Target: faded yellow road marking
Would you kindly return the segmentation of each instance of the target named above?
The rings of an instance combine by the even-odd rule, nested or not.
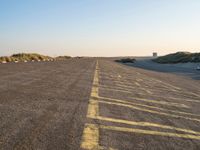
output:
[[[189,97],[192,98],[190,97],[194,98],[192,97],[199,98],[200,98],[200,95],[196,94],[192,92],[184,91],[178,91],[177,94],[183,96]]]
[[[135,86],[136,85],[140,87],[141,85],[137,82],[135,82]]]
[[[190,134],[179,134],[173,133],[163,132],[148,130],[137,129],[112,126],[108,126],[92,124],[86,124],[84,129],[81,143],[81,147],[82,149],[91,150],[97,150],[108,149],[112,150],[112,148],[108,148],[100,146],[99,143],[99,130],[100,128],[109,130],[125,132],[140,133],[142,134],[155,135],[174,137],[184,138],[191,139],[196,139],[200,140],[200,136],[199,135],[200,133],[192,130],[179,128],[171,126],[164,125],[147,122],[137,122],[119,119],[110,118],[104,117],[99,116],[99,102],[108,104],[112,105],[116,105],[135,109],[152,113],[165,115],[167,116],[183,118],[191,120],[195,121],[193,120],[196,118],[182,117],[184,116],[173,115],[161,112],[146,109],[134,106],[133,107],[134,103],[130,105],[123,101],[123,100],[119,101],[111,99],[116,102],[110,102],[99,100],[99,72],[98,61],[97,61],[93,83],[90,100],[89,101],[87,117],[89,118],[118,123],[140,126],[151,127],[156,127],[165,129],[169,129],[183,132],[190,133]],[[157,103],[165,105],[184,107],[188,108],[189,107],[183,104],[174,103],[159,101],[150,100],[138,98],[135,100],[139,100],[153,103]],[[148,106],[153,108],[155,106]],[[191,134],[196,134],[198,135],[189,135]]]
[[[99,150],[101,149],[99,145],[99,129],[97,125],[93,124],[86,124],[84,129],[83,134],[81,146],[81,148],[89,150]]]
[[[137,77],[136,81],[140,82],[144,80],[140,78],[138,78]]]
[[[167,116],[177,118],[181,118],[192,121],[196,121],[200,122],[200,119],[195,118],[191,118],[183,116],[170,114],[166,113],[153,110],[149,110],[149,109],[142,108],[135,106],[127,104],[120,103],[114,102],[109,102],[100,100],[97,102],[102,103],[103,103],[111,105],[115,105],[125,107],[131,108],[137,110],[139,110],[145,112],[156,114]]]
[[[141,94],[143,93],[137,91],[140,90],[140,89],[144,91],[144,92],[152,95],[154,93],[144,88],[139,87],[141,88],[134,88],[130,86],[125,86],[121,84],[115,84],[118,85],[113,88],[113,86],[109,85],[110,86],[101,85],[100,88],[103,88],[107,90],[117,91],[121,92],[130,93],[137,92],[137,94],[140,93],[138,94],[142,93]]]
[[[120,92],[129,93],[133,93],[133,92],[126,90],[117,89],[109,88],[105,86],[101,86],[100,88],[104,90],[111,91]]]
[[[157,82],[162,84],[164,86],[169,89],[173,89],[172,88],[175,90],[173,91],[180,90],[181,90],[181,88],[173,85],[160,80],[153,78],[149,79],[153,82],[157,81]],[[149,78],[149,77],[148,76],[148,78]],[[170,87],[171,88],[169,88],[169,87]]]
[[[200,94],[192,93],[194,92],[189,92],[190,94],[195,96],[199,98],[200,98]]]
[[[99,93],[99,85],[98,72],[99,68],[98,67],[98,60],[97,62],[94,76],[92,89],[90,98],[88,107],[88,111],[87,115],[88,117],[93,116],[98,116],[99,114],[99,108],[98,103],[97,101],[93,101],[92,97],[94,97],[98,98],[99,96],[98,91]]]
[[[177,113],[185,115],[198,116],[200,116],[199,114],[194,114],[180,111],[172,110],[159,107],[148,105],[138,103],[130,102],[131,101],[117,99],[104,97],[98,97],[101,99],[112,101],[122,103],[134,105],[139,106],[145,107],[153,109],[161,110],[170,112]]]
[[[174,137],[182,138],[191,139],[200,140],[200,136],[198,136],[187,134],[180,134],[165,132],[154,131],[150,130],[146,130],[131,128],[120,127],[112,126],[108,126],[100,125],[100,128],[108,130],[118,131],[123,132],[136,133],[150,135],[157,135],[161,136]]]
[[[92,118],[98,116],[99,116],[99,108],[98,101],[96,100],[90,100],[88,107],[88,111],[87,116],[88,118]]]
[[[199,103],[200,103],[200,100],[189,98],[184,98],[178,97],[180,98],[176,97],[173,97],[169,96],[166,98],[171,99],[182,101],[194,102]],[[119,87],[124,85],[125,84],[120,84],[118,83],[116,84],[120,86],[116,87],[120,90],[123,88]],[[158,95],[154,94],[153,96],[155,97],[162,98],[162,96],[160,96],[161,94]],[[130,90],[131,89],[127,87],[130,91],[130,92],[134,90],[137,90],[133,88]],[[141,95],[145,95],[146,97],[146,94],[137,92],[137,95],[139,93]],[[112,88],[111,86],[110,86],[105,86],[103,87]],[[150,90],[156,91],[158,90],[152,89]],[[131,87],[133,86],[131,85],[127,85]]]
[[[144,88],[141,89],[147,92],[147,93],[152,95],[154,93],[152,92],[151,91]]]
[[[84,129],[81,143],[81,147],[82,149],[91,150],[98,150],[102,149],[99,145],[99,129],[97,125],[90,124],[86,124]],[[92,90],[91,92],[91,96],[89,102],[87,116],[89,118],[91,118],[99,116],[99,108],[98,101],[92,99],[92,97],[98,97],[99,88],[98,90],[99,82],[98,73],[99,69],[98,66],[98,62],[97,60],[95,71],[93,82]]]
[[[135,73],[138,75],[140,75],[139,78],[140,79],[143,81],[147,80],[148,81],[152,81],[150,82],[155,83],[156,82],[160,84],[160,82],[163,86],[164,87],[165,87],[173,91],[177,91],[182,89],[181,88],[173,85],[160,80],[147,76],[143,74],[142,73],[143,79],[141,79],[141,73],[137,72]],[[132,77],[131,74],[130,77]]]
[[[116,123],[118,123],[137,126],[149,127],[153,127],[165,129],[174,130],[183,132],[192,134],[196,134],[200,135],[200,132],[198,132],[188,129],[180,128],[172,126],[165,125],[159,124],[148,122],[138,122],[126,120],[120,119],[111,118],[98,116],[99,117],[95,117],[92,119],[95,119],[105,121]]]
[[[190,107],[184,104],[178,103],[176,103],[163,101],[153,100],[141,98],[135,97],[133,99],[129,100],[126,101],[131,101],[135,100],[138,101],[142,101],[150,103],[160,104],[163,105],[174,106],[184,108],[188,108]]]
[[[137,83],[139,87],[138,88],[134,88],[133,86],[122,84],[117,83],[117,86],[120,88],[128,88],[130,90],[142,90],[149,94],[153,94],[154,93],[149,90],[140,86],[140,84],[136,82],[135,85]]]
[[[93,84],[93,87],[91,92],[91,96],[98,96],[98,88],[96,84]]]
[[[173,106],[185,108],[189,108],[190,107],[184,104],[170,102],[162,101],[153,100],[141,98],[134,98],[134,100],[142,101],[146,102],[159,104],[164,105]]]

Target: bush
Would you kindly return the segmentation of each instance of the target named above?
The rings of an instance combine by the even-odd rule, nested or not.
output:
[[[66,60],[71,58],[71,56],[59,56],[54,59],[58,60]]]
[[[123,58],[125,59],[116,60],[116,62],[125,63],[134,63],[136,60],[132,58]]]

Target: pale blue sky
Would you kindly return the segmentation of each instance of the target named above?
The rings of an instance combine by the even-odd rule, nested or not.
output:
[[[8,55],[19,52],[36,52],[51,55],[70,55],[75,56],[79,55],[92,56],[109,56],[140,55],[151,55],[152,51],[156,51],[160,54],[164,54],[177,51],[187,51],[196,52],[200,51],[200,0],[0,0],[0,55]]]

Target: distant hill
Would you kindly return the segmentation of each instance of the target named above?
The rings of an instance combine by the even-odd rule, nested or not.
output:
[[[167,63],[180,63],[195,62],[200,62],[200,53],[196,53],[184,52],[179,52],[171,54],[170,54],[156,58],[157,59],[153,59],[154,62],[166,64]]]
[[[52,57],[48,56],[41,55],[36,53],[19,53],[17,54],[13,54],[12,56],[8,56],[0,57],[0,62],[7,62],[22,61],[30,61],[34,60],[35,61],[39,61],[39,60],[41,61],[53,59]]]

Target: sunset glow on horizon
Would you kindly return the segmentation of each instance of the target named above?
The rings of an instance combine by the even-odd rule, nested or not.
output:
[[[53,56],[61,55],[82,56],[150,56],[155,50],[160,55],[166,54],[179,51],[200,52],[200,22],[199,18],[200,14],[200,0],[169,0],[165,1],[157,0],[152,1],[146,0],[76,0],[72,1],[68,0],[16,0],[0,0],[0,56],[21,52],[31,52],[40,53]]]

